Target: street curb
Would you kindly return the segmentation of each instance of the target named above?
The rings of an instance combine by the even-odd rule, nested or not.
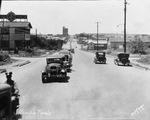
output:
[[[149,67],[145,67],[137,63],[135,63],[131,62],[132,65],[139,68],[146,70],[150,70],[150,68]]]
[[[25,61],[16,65],[12,66],[15,67],[20,67],[25,65],[31,63],[28,59],[27,61]]]
[[[8,71],[5,69],[0,69],[0,73],[3,73]]]

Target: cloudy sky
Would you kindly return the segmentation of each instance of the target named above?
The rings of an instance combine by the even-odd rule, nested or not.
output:
[[[16,14],[24,14],[28,15],[28,21],[31,22],[33,28],[32,28],[31,32],[34,33],[36,28],[38,31],[38,33],[47,34],[61,34],[62,32],[62,27],[64,26],[68,28],[69,30],[69,34],[74,34],[83,32],[88,33],[96,33],[96,23],[94,22],[100,22],[99,25],[99,32],[102,33],[119,33],[123,32],[124,12],[124,0],[108,0],[86,1],[33,1],[14,1],[8,0],[2,2],[1,10],[1,14],[6,14],[11,11],[12,11]],[[127,0],[128,3],[127,8],[127,33],[141,33],[150,34],[150,0]],[[117,27],[118,23],[120,25]]]

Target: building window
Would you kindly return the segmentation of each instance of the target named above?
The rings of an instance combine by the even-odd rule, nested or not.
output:
[[[9,28],[3,27],[5,28],[1,28],[1,34],[5,35],[9,35]]]
[[[6,41],[2,40],[2,47],[5,48],[9,48],[9,41]]]
[[[23,29],[25,28],[15,28],[15,34],[27,34],[28,33],[29,34],[30,33],[29,30]]]

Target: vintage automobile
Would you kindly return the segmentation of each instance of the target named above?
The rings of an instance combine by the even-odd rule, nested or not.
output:
[[[0,120],[14,120],[16,113],[16,111],[18,108],[16,104],[17,104],[16,100],[17,100],[15,96],[12,95],[11,86],[5,83],[1,83],[0,86]]]
[[[105,52],[98,52],[98,50],[95,54],[94,63],[102,63],[106,64],[106,57]]]
[[[114,64],[117,64],[118,66],[121,65],[128,65],[129,66],[130,65],[129,54],[125,53],[120,53],[116,56],[119,57],[114,60]]]
[[[62,50],[58,53],[61,55],[64,55],[66,59],[65,60],[67,63],[68,61],[67,69],[68,67],[67,71],[70,71],[70,69],[72,66],[72,61],[73,57],[70,51],[68,50]]]
[[[51,79],[49,78],[60,78],[64,77],[63,78],[67,76],[67,71],[65,67],[65,61],[64,63],[65,59],[65,56],[63,55],[59,55],[59,54],[57,55],[53,55],[49,57],[46,58],[47,65],[46,66],[44,71],[42,71],[42,82],[45,83],[49,80]]]
[[[0,120],[11,120],[12,118],[12,108],[11,105],[12,107],[11,96],[11,87],[9,85],[5,84],[0,84]]]

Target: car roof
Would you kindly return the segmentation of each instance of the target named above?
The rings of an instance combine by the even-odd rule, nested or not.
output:
[[[47,59],[54,58],[61,58],[65,56],[63,55],[58,54],[56,55],[52,55],[47,57]]]
[[[68,50],[62,50],[58,53],[61,54],[70,54],[70,51]]]
[[[130,55],[127,53],[120,53],[117,55]]]
[[[106,53],[104,52],[96,51],[98,52],[94,52],[97,53]]]
[[[127,53],[119,53],[118,56],[119,58],[126,57],[124,58],[129,58],[129,54]]]
[[[0,83],[0,92],[3,91],[10,91],[11,89],[9,85],[7,84],[2,83],[1,85]]]

